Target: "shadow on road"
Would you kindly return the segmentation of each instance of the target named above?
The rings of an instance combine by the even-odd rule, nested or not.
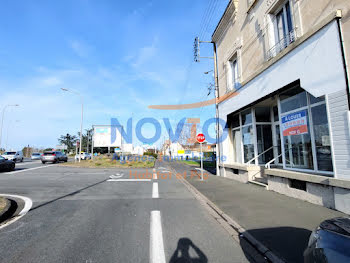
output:
[[[209,262],[205,254],[188,238],[180,238],[178,242],[178,243],[177,247],[170,260],[169,263],[199,263],[205,263]],[[191,249],[191,254],[190,252]]]
[[[283,259],[287,262],[304,262],[303,257],[303,253],[307,246],[309,237],[311,233],[311,231],[302,228],[288,227],[276,227],[274,228],[252,229],[246,231],[250,234],[255,238],[262,243],[269,249],[277,256]],[[240,236],[240,244],[247,258],[249,258],[250,251],[246,250],[246,245],[247,241],[244,237]]]
[[[43,203],[39,205],[33,208],[29,210],[32,211],[47,205],[59,200],[60,200],[66,197],[73,196],[85,190],[95,186],[104,182],[110,178],[107,178],[103,180],[87,186],[83,188],[79,189],[75,191],[59,197],[49,201]]]

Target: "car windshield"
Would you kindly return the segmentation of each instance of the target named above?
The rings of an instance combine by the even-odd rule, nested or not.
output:
[[[44,156],[53,155],[56,153],[54,152],[46,152],[45,151]]]
[[[17,153],[15,152],[5,152],[4,155],[15,155]]]
[[[40,153],[34,153],[31,155],[36,156],[40,156]]]

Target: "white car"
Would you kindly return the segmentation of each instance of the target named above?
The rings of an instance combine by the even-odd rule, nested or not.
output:
[[[91,155],[89,153],[83,152],[81,154],[81,160],[86,160],[91,159]],[[75,160],[79,160],[79,154],[76,154],[75,156]]]
[[[8,151],[6,152],[2,155],[5,159],[12,160],[15,162],[19,162],[17,161],[23,162],[23,158],[24,159],[22,151],[16,151],[18,152],[12,151]]]

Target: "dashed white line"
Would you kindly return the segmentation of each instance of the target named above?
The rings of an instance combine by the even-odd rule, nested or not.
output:
[[[150,226],[150,263],[166,263],[165,256],[163,238],[161,219],[161,216],[160,211],[156,210],[157,211],[151,211]]]
[[[152,198],[159,198],[158,186],[158,182],[153,182],[152,194]]]

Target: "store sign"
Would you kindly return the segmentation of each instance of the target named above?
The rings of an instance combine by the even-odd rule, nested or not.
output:
[[[288,136],[304,134],[308,133],[307,120],[307,114],[306,109],[302,111],[297,112],[283,116],[282,117],[282,126],[283,136]]]

